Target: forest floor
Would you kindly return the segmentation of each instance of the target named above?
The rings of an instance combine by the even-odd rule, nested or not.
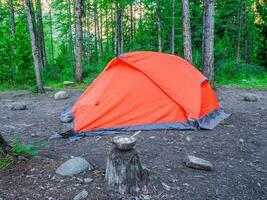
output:
[[[150,183],[139,199],[164,200],[217,199],[238,200],[251,199],[256,200],[267,199],[267,90],[257,90],[239,89],[231,87],[221,87],[216,90],[220,100],[226,111],[234,113],[227,119],[212,131],[178,131],[170,130],[141,132],[137,137],[138,141],[136,148],[139,153],[142,164],[150,170]],[[104,183],[104,174],[107,155],[111,147],[110,141],[112,136],[96,137],[83,138],[72,143],[67,139],[52,140],[45,148],[40,150],[38,157],[25,161],[21,161],[6,169],[0,175],[0,199],[5,200],[29,199],[33,200],[47,199],[51,200],[60,199],[64,200],[71,199],[85,188],[89,193],[88,199],[92,200],[127,199],[137,199],[139,198],[121,197],[107,189]],[[35,96],[26,92],[10,92],[0,93],[0,132],[8,139],[15,137],[25,144],[49,138],[55,132],[60,130],[63,126],[58,117],[61,112],[72,105],[83,91],[69,88],[70,99],[58,101],[53,98],[53,93]],[[95,171],[87,172],[71,177],[63,177],[54,173],[57,167],[72,156],[82,156],[95,166]],[[194,155],[208,160],[214,164],[215,170],[210,172],[187,168],[183,162],[186,155]],[[13,101],[26,102],[28,109],[23,111],[11,111],[8,107]],[[252,93],[258,96],[258,102],[247,102],[243,100],[243,96],[248,93]],[[83,183],[83,179],[87,177],[94,178],[93,182],[89,184]],[[34,138],[31,134],[37,134]]]

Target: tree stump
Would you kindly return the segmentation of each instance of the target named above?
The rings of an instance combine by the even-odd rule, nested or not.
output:
[[[109,187],[116,192],[118,192],[121,194],[126,194],[137,195],[140,191],[147,183],[148,173],[143,171],[139,158],[137,151],[133,149],[127,150],[121,150],[114,147],[111,151],[108,157],[107,161],[105,179]]]
[[[8,153],[11,148],[11,147],[8,142],[4,139],[2,135],[0,133],[0,150],[2,150],[6,153]]]

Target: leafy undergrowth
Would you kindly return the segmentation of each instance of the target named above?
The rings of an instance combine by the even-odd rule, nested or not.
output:
[[[242,63],[237,63],[233,60],[226,60],[226,61],[218,63],[218,64],[215,69],[215,80],[217,84],[222,85],[233,85],[239,87],[246,88],[263,89],[267,88],[267,71],[265,67],[260,66]]]
[[[0,171],[6,168],[11,165],[14,160],[14,157],[12,155],[4,153],[1,149],[0,152]]]
[[[22,145],[18,140],[14,139],[13,140],[11,143],[11,148],[9,151],[9,153],[6,153],[1,150],[0,151],[0,171],[6,168],[12,164],[13,162],[17,160],[18,156],[22,156],[28,158],[39,155],[38,154],[38,150],[39,148],[43,148],[49,144],[49,142],[47,141],[40,141],[32,143],[26,145]]]

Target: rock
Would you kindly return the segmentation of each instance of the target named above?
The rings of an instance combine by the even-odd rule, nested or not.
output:
[[[69,86],[74,85],[74,82],[70,81],[64,81],[63,84],[65,86]]]
[[[189,136],[186,136],[186,141],[189,142],[192,140]]]
[[[242,139],[239,139],[240,144],[241,143],[244,143],[244,139],[240,138]]]
[[[90,183],[94,181],[94,179],[90,178],[84,178],[83,182],[84,180],[84,183]]]
[[[208,161],[194,156],[188,155],[184,162],[185,162],[186,166],[190,168],[192,168],[204,170],[210,171],[213,170],[213,166],[211,162]]]
[[[41,134],[37,133],[33,133],[32,132],[31,137],[37,137]]]
[[[67,110],[61,113],[60,116],[60,121],[63,123],[71,123],[69,122],[73,121],[73,116],[70,108],[69,110]]]
[[[57,92],[54,96],[55,100],[60,100],[67,99],[69,96],[67,92],[65,91],[61,91]]]
[[[250,102],[257,102],[258,100],[257,96],[256,96],[252,94],[246,94],[248,95],[244,96],[244,100]]]
[[[54,88],[50,87],[45,86],[45,87],[42,88],[47,92],[52,92],[54,90],[52,89]]]
[[[79,200],[86,199],[88,195],[88,192],[85,190],[83,190],[72,199],[74,200]]]
[[[75,157],[68,160],[62,164],[57,168],[56,173],[61,175],[64,176],[72,176],[78,174],[87,170],[93,170],[93,166],[87,161],[84,158],[80,157]]]
[[[10,107],[11,110],[25,110],[27,108],[25,103],[15,102],[11,104]]]

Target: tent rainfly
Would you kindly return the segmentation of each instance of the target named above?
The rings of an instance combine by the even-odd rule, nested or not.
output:
[[[113,131],[157,130],[160,129],[192,129],[199,127],[203,129],[212,129],[217,126],[220,122],[230,115],[225,113],[218,103],[216,96],[207,78],[193,66],[185,60],[177,56],[162,53],[141,51],[123,54],[111,60],[104,70],[78,99],[72,109],[72,113],[74,117],[74,122],[73,127],[75,132]]]

